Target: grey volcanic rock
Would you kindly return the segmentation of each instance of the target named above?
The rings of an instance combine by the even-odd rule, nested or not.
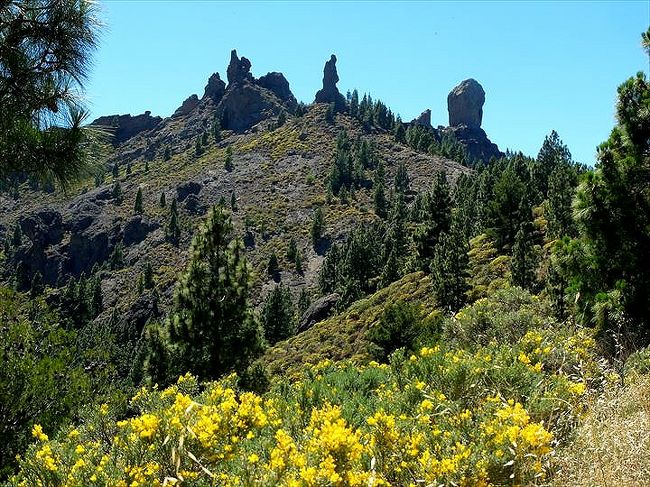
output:
[[[123,235],[123,242],[126,247],[142,242],[146,238],[148,234],[154,231],[160,227],[159,223],[145,216],[137,215],[129,219],[124,226]]]
[[[336,65],[337,57],[332,53],[330,60],[325,63],[323,79],[323,88],[316,93],[315,99],[315,103],[334,103],[337,111],[345,111],[347,104],[345,99],[336,86],[339,80]]]
[[[424,111],[417,117],[417,118],[411,121],[411,124],[418,125],[426,127],[431,127],[431,111],[432,110],[428,109]]]
[[[156,127],[162,120],[161,116],[152,117],[150,111],[147,111],[143,114],[132,116],[130,114],[122,115],[112,115],[99,117],[90,124],[90,125],[102,128],[112,134],[112,144],[116,147],[126,141],[142,132],[150,130]]]
[[[281,102],[272,92],[252,83],[245,82],[234,86],[233,89],[229,86],[218,108],[221,114],[222,127],[226,129],[230,129],[237,132],[243,131],[265,119],[272,116],[278,115],[284,106]]]
[[[480,160],[487,163],[493,157],[497,159],[505,155],[499,149],[497,145],[491,142],[482,128],[472,128],[462,125],[461,126],[442,128],[441,133],[451,135],[464,145],[470,160],[469,162]]]
[[[227,71],[228,86],[238,83],[245,81],[245,80],[252,81],[252,76],[250,73],[251,63],[246,57],[238,58],[236,50],[231,50],[231,59]]]
[[[483,113],[482,108],[485,101],[485,93],[481,85],[475,79],[468,79],[463,81],[449,93],[448,98],[449,125],[453,127],[463,125],[468,127],[477,129],[481,127]]]
[[[204,94],[203,98],[210,98],[216,102],[219,102],[223,96],[225,92],[226,86],[225,82],[221,79],[219,73],[215,73],[211,75],[205,88]]]
[[[290,89],[288,82],[282,73],[276,72],[271,72],[259,78],[256,82],[258,85],[269,90],[275,94],[279,99],[293,107],[297,104],[296,100]]]
[[[199,183],[192,181],[188,181],[178,186],[176,190],[177,194],[177,200],[180,202],[184,201],[189,195],[197,195],[201,190],[203,186]]]
[[[183,116],[188,114],[197,107],[199,103],[199,97],[195,94],[193,94],[185,100],[182,104],[174,113],[172,116],[173,118]]]
[[[298,333],[305,331],[312,327],[315,324],[327,318],[336,304],[340,300],[340,295],[337,293],[333,293],[317,300],[305,311],[298,325]]]

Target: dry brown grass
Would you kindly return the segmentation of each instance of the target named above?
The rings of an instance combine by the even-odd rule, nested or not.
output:
[[[559,486],[598,486],[635,487],[650,486],[650,375],[644,375],[631,380],[628,386],[612,388],[594,400],[584,421],[575,432],[575,440],[558,452],[558,462],[559,470],[552,485]]]

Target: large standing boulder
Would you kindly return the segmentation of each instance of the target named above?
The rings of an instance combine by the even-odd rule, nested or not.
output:
[[[480,128],[483,114],[482,108],[485,101],[485,93],[481,85],[475,79],[468,79],[463,81],[449,93],[448,98],[449,126],[453,127],[463,125],[472,128]]]
[[[291,109],[297,104],[296,100],[290,89],[288,82],[282,73],[276,72],[271,72],[256,80],[256,83],[260,86],[269,90],[275,94],[279,99],[288,104]]]
[[[431,111],[432,110],[428,109],[424,111],[417,117],[417,118],[411,121],[411,124],[417,125],[429,128],[431,128]]]
[[[336,67],[337,57],[332,53],[330,60],[325,63],[323,78],[323,88],[317,92],[315,98],[315,103],[334,103],[336,111],[345,111],[347,104],[345,99],[338,89],[336,85],[338,83],[339,79]]]
[[[305,311],[298,325],[297,331],[300,333],[307,330],[317,323],[327,318],[337,303],[340,299],[340,295],[337,293],[332,293],[317,300]]]

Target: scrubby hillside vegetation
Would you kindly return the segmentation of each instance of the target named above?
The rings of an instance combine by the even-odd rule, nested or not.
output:
[[[0,192],[0,358],[0,481],[12,486],[279,485],[641,485],[650,470],[647,445],[650,320],[650,84],[642,72],[623,83],[618,90],[617,124],[598,150],[598,165],[592,169],[576,162],[556,131],[546,136],[536,157],[498,150],[481,128],[485,92],[476,80],[464,80],[449,95],[450,127],[431,127],[429,111],[409,123],[369,95],[339,93],[335,55],[325,63],[323,85],[310,105],[297,102],[281,72],[254,78],[250,61],[233,51],[224,83],[217,72],[209,78],[203,97],[189,96],[171,117],[108,115],[86,127],[67,89],[84,78],[86,61],[96,42],[91,3],[24,0],[0,8],[0,94],[8,115],[2,118]],[[47,41],[61,46],[60,61],[44,72],[38,64]],[[25,19],[59,27],[39,34],[25,28]],[[39,118],[65,112],[72,117],[47,126]],[[650,32],[643,34],[644,49],[650,50]]]

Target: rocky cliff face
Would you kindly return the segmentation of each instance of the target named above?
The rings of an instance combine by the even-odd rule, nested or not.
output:
[[[345,111],[347,107],[347,104],[345,99],[336,86],[339,80],[336,65],[337,60],[336,56],[332,53],[330,60],[325,63],[323,78],[323,88],[317,92],[315,98],[315,103],[334,103],[336,111]]]
[[[116,147],[121,144],[142,132],[150,130],[156,127],[163,119],[157,116],[152,117],[150,111],[146,111],[145,113],[133,116],[129,114],[123,115],[112,115],[99,117],[90,124],[106,130],[112,135],[111,142]]]

